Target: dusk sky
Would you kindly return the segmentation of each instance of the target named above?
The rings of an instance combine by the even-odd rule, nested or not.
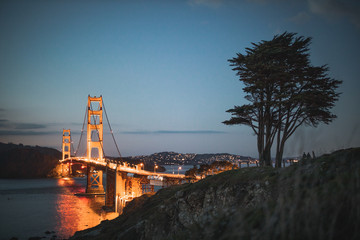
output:
[[[75,147],[78,143],[88,96],[102,96],[122,156],[149,154],[164,151],[173,151],[185,153],[231,153],[257,157],[256,138],[248,126],[225,126],[221,122],[230,118],[227,109],[247,103],[242,92],[242,85],[227,61],[251,46],[251,42],[272,39],[274,35],[287,31],[313,38],[310,47],[312,64],[316,66],[329,64],[329,76],[344,81],[339,91],[343,93],[332,112],[339,116],[333,123],[315,128],[301,128],[288,142],[284,156],[297,156],[306,151],[314,151],[319,154],[343,148],[360,146],[360,2],[351,0],[237,0],[135,1],[105,1],[10,0],[0,2],[0,141],[52,147],[61,150],[62,128],[71,128]],[[110,135],[105,132],[105,154],[117,156]]]

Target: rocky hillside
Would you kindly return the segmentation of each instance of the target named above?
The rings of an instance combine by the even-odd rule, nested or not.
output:
[[[145,195],[132,201],[125,209],[122,215],[111,221],[105,221],[96,227],[76,233],[71,239],[360,239],[360,170],[360,148],[339,151],[314,159],[304,160],[286,169],[258,168],[246,168],[229,171],[214,176],[210,176],[200,182],[163,189],[153,196]]]
[[[58,165],[58,160],[61,159],[61,153],[55,149],[43,147],[36,146],[34,147],[21,145],[0,143],[0,162],[1,166],[0,171],[0,178],[39,178],[48,177],[52,175],[55,167]]]

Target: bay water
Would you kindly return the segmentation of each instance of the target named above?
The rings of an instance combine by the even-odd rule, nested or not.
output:
[[[102,210],[105,200],[105,196],[95,196],[89,197],[73,195],[76,193],[85,193],[86,178],[62,178],[60,179],[0,179],[0,240],[10,239],[13,237],[20,239],[27,239],[31,237],[43,237],[43,239],[67,239],[77,231],[96,226],[102,221],[108,219],[113,219],[119,215],[115,213],[108,213]]]
[[[105,204],[105,196],[77,196],[76,193],[84,193],[86,185],[86,178],[61,178],[59,179],[0,179],[0,240],[8,240],[15,236],[20,240],[32,237],[44,237],[41,239],[67,239],[77,231],[83,230],[98,225],[101,221],[115,218],[119,214],[106,212],[101,209]],[[166,173],[183,174],[189,169],[193,167],[192,165],[165,165]]]

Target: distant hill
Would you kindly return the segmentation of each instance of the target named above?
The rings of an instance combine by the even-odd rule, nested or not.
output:
[[[8,144],[0,143],[0,178],[42,178],[49,177],[54,168],[57,166],[59,158],[61,160],[61,152],[55,149],[45,147],[35,146],[27,146],[20,144],[18,145],[10,143]]]
[[[160,152],[149,155],[129,157],[129,159],[137,160],[145,162],[155,162],[160,165],[178,164],[181,165],[193,165],[210,164],[215,161],[228,161],[249,160],[253,160],[253,158],[247,156],[235,155],[226,153],[204,154],[186,153],[186,154],[174,152]]]

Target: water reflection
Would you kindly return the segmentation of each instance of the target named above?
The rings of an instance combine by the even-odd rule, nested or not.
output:
[[[75,178],[73,179],[0,179],[0,240],[7,240],[15,237],[20,240],[27,239],[30,237],[40,237],[44,240],[51,239],[54,235],[58,239],[67,238],[73,235],[77,231],[92,227],[100,223],[102,220],[115,218],[118,215],[114,213],[107,214],[101,209],[104,204],[105,200],[104,196],[88,197],[75,196],[74,193],[81,193],[85,192],[86,178]],[[51,231],[51,234],[46,233]]]
[[[76,182],[74,179],[58,179],[57,185],[63,187],[63,194],[59,194],[55,200],[56,218],[56,222],[55,233],[61,233],[62,237],[66,238],[72,235],[77,231],[96,226],[102,221],[107,219],[110,220],[118,216],[116,213],[106,213],[101,209],[105,202],[105,196],[99,196],[88,197],[80,196],[74,196],[75,193],[85,192],[85,186]]]

